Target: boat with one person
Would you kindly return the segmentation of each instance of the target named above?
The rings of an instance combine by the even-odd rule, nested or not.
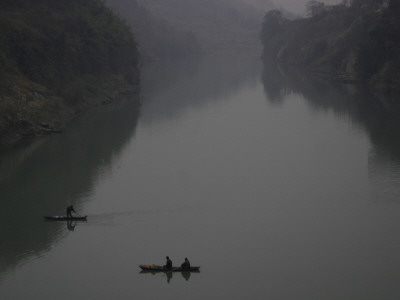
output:
[[[75,209],[74,209],[73,205],[69,205],[66,209],[66,215],[60,216],[44,216],[45,221],[46,220],[59,221],[85,221],[87,220],[87,216],[82,216],[76,213]],[[74,212],[74,215],[72,215],[72,212]]]

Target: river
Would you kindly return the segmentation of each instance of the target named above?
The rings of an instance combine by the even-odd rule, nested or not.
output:
[[[0,215],[0,299],[11,299],[231,299],[398,299],[400,292],[400,120],[395,102],[378,100],[362,88],[332,83],[292,70],[263,64],[259,59],[225,57],[221,59],[205,59],[150,65],[143,69],[141,96],[128,96],[111,104],[104,105],[72,121],[63,133],[40,139],[33,143],[2,151],[0,155],[0,184],[2,207]],[[139,264],[164,264],[167,254],[177,266],[188,256],[192,265],[201,266],[199,273],[141,273]],[[63,214],[68,204],[73,204],[78,213],[88,215],[88,222],[44,222],[42,215]]]

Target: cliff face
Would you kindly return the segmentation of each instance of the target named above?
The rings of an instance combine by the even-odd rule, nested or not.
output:
[[[138,64],[138,53],[135,42],[129,28],[98,0],[36,0],[34,6],[29,0],[4,0],[0,5],[0,143],[7,143],[22,137],[55,131],[53,123],[63,117],[85,107],[92,105],[99,100],[107,99],[116,91],[137,84],[139,79]]]
[[[387,92],[400,92],[400,66],[398,54],[400,50],[400,25],[398,0],[392,0],[388,6],[383,6],[381,0],[369,0],[367,1],[354,1],[352,7],[337,6],[306,19],[299,19],[290,21],[284,18],[280,12],[276,11],[269,12],[265,17],[261,37],[264,47],[264,58],[269,59],[275,59],[292,64],[300,65],[312,70],[325,73],[332,77],[348,81],[366,81],[374,88]]]

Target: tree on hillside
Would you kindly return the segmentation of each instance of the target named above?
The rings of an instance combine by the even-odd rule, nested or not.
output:
[[[323,12],[325,7],[325,4],[322,2],[314,0],[309,0],[306,5],[306,9],[308,16],[313,17]]]
[[[389,5],[388,0],[352,0],[352,7],[362,9],[376,9],[387,6]]]
[[[286,20],[283,16],[282,12],[278,10],[272,10],[265,15],[261,34],[264,41],[268,41],[270,39],[274,36],[280,33],[282,28],[286,21]]]

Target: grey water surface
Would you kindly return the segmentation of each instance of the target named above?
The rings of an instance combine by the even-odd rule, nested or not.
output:
[[[72,121],[64,133],[39,140],[34,143],[0,153],[0,195],[2,205],[0,223],[0,299],[188,299],[397,299],[400,295],[400,150],[399,123],[395,105],[377,99],[361,88],[331,83],[277,66],[263,65],[261,60],[242,58],[173,62],[147,66],[143,71],[141,95],[127,97],[112,104],[105,105]],[[200,273],[140,273],[139,264],[164,264],[167,254],[177,266],[188,256],[192,264],[201,266]],[[63,213],[68,204],[73,204],[78,213],[88,215],[88,222],[44,222],[42,215]]]

